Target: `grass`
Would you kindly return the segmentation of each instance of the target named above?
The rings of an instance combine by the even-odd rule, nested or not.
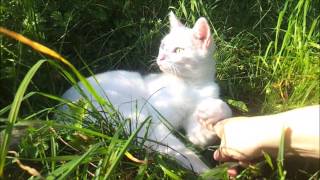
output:
[[[320,21],[319,2],[310,0],[290,1],[251,1],[244,3],[233,1],[188,1],[180,0],[176,2],[164,1],[145,2],[141,0],[134,3],[130,1],[111,1],[106,4],[99,1],[86,1],[76,0],[61,3],[48,1],[10,1],[0,2],[1,25],[54,49],[59,53],[50,56],[63,61],[48,60],[48,49],[39,53],[22,44],[11,40],[5,36],[0,37],[1,51],[0,72],[1,76],[0,121],[1,138],[0,157],[0,177],[7,179],[25,179],[33,175],[39,179],[64,179],[68,178],[85,179],[227,179],[226,170],[227,164],[212,164],[213,168],[211,172],[198,176],[180,166],[168,157],[149,151],[142,147],[135,137],[135,133],[127,134],[122,130],[123,118],[113,111],[112,105],[107,105],[105,110],[109,113],[110,118],[103,117],[94,109],[90,114],[98,119],[99,123],[92,123],[83,107],[92,105],[85,99],[73,105],[59,97],[66,88],[80,80],[84,82],[86,76],[99,72],[114,69],[138,70],[143,73],[157,70],[149,65],[156,55],[160,38],[167,32],[167,12],[172,9],[187,25],[192,25],[199,16],[205,16],[211,24],[215,41],[218,47],[215,56],[217,63],[217,79],[222,89],[223,97],[233,108],[237,115],[252,115],[279,112],[298,107],[319,103]],[[266,154],[264,160],[244,170],[237,178],[241,179],[266,178],[317,179],[320,172],[287,169],[282,150],[279,154],[278,160],[274,160]],[[59,113],[58,107],[66,103],[73,107],[71,114],[62,116],[74,123],[63,123],[55,114]],[[87,82],[86,87],[102,105],[108,103],[96,94]],[[210,160],[212,152],[204,152],[204,157]]]

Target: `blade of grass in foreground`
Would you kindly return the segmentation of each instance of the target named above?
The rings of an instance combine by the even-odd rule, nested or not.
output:
[[[0,110],[0,116],[1,116],[11,109],[12,105],[13,104],[10,104]],[[27,94],[23,97],[22,101],[29,98],[30,97],[36,94],[36,92],[31,92]]]
[[[92,146],[91,146],[87,152],[82,155],[82,156],[72,160],[62,166],[54,171],[47,179],[54,179],[58,177],[60,174],[59,180],[66,179],[66,178],[79,164],[93,152],[100,146],[100,144],[96,144]]]
[[[112,173],[116,167],[120,160],[127,150],[129,146],[136,136],[141,129],[144,125],[147,122],[151,121],[151,119],[150,117],[148,118],[141,123],[138,128],[134,131],[126,142],[123,147],[120,151],[116,159],[108,170],[106,174],[103,179],[110,179],[110,178],[112,174]]]
[[[5,161],[7,153],[11,135],[12,128],[15,123],[20,109],[21,103],[23,99],[24,94],[31,80],[37,71],[46,60],[40,60],[34,65],[32,67],[28,72],[21,83],[16,93],[15,97],[11,106],[11,109],[9,113],[7,126],[4,132],[3,139],[3,143],[0,148],[0,177],[3,177],[3,172],[5,164]]]
[[[285,142],[286,129],[284,127],[281,135],[281,137],[279,147],[277,159],[278,172],[279,178],[280,180],[284,180],[286,177],[286,170],[283,169],[284,161]]]

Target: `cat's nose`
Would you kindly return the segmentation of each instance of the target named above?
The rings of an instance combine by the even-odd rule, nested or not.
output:
[[[158,61],[161,61],[165,59],[165,55],[163,54],[159,54],[157,58]]]

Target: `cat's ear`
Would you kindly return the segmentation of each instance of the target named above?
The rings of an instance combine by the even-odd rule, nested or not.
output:
[[[204,17],[200,17],[196,22],[193,28],[194,36],[196,39],[200,40],[200,41],[204,47],[208,48],[210,46],[211,42],[211,34],[209,25],[207,21]]]
[[[169,13],[170,30],[172,30],[178,27],[183,27],[183,25],[178,19],[172,11]]]

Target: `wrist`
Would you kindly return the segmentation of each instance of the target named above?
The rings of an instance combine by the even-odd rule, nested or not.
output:
[[[319,106],[310,106],[308,107],[302,108],[294,110],[288,112],[288,115],[286,115],[286,125],[288,128],[288,138],[284,139],[289,142],[287,143],[287,151],[286,151],[288,155],[296,155],[305,157],[320,158],[319,148],[320,144],[319,139]]]
[[[319,158],[319,106],[309,106],[311,107],[301,108],[273,115],[272,119],[277,120],[277,125],[282,127],[281,133],[275,133],[273,137],[269,139],[274,141],[268,144],[273,147],[275,146],[278,148],[280,144],[281,134],[284,133],[285,153],[287,155],[293,155],[307,157]],[[279,129],[274,131],[279,132]],[[272,138],[277,138],[277,140]]]
[[[262,128],[260,134],[262,135],[260,143],[261,154],[263,151],[274,157],[277,155],[281,139],[282,134],[284,133],[286,139],[286,136],[286,132],[288,128],[285,119],[281,118],[276,114],[274,115],[261,116],[261,120]],[[285,139],[285,144],[286,142],[286,140]]]

